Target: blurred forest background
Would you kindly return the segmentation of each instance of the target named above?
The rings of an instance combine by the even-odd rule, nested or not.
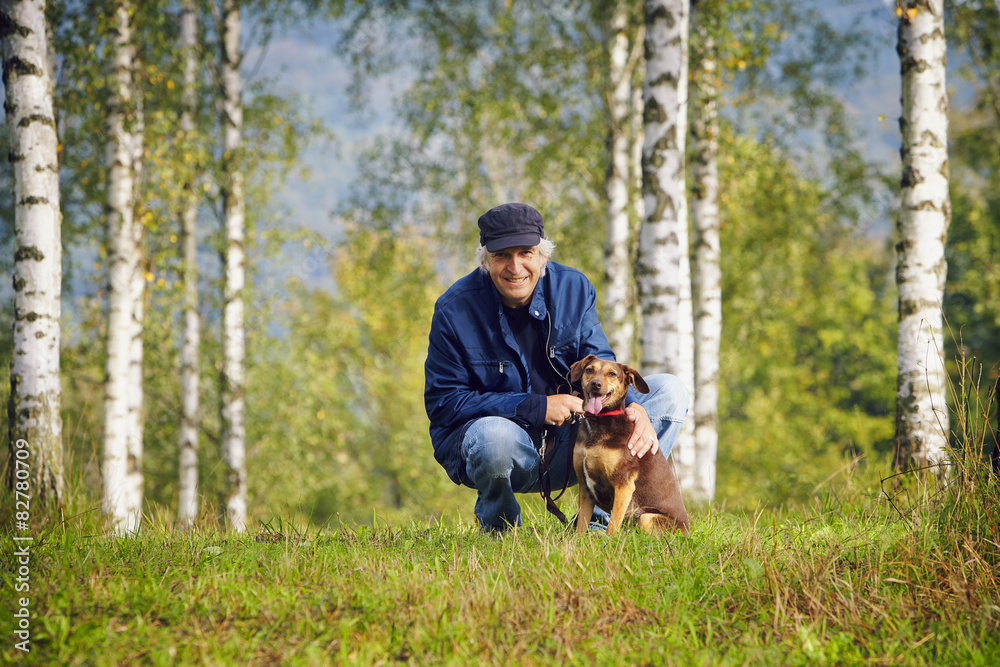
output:
[[[246,339],[247,473],[252,518],[305,517],[315,524],[470,516],[475,492],[454,486],[433,460],[423,405],[423,365],[433,302],[449,283],[474,268],[477,215],[504,201],[526,201],[540,210],[557,248],[555,259],[583,270],[603,293],[608,153],[607,6],[589,1],[386,2],[244,2],[244,127],[248,238]],[[900,167],[872,131],[891,132],[899,115],[897,88],[890,108],[861,104],[857,92],[886,69],[898,73],[893,2],[769,2],[722,2],[719,79],[722,93],[719,159],[723,288],[717,505],[737,510],[804,500],[852,463],[889,472],[895,444],[896,306],[894,231]],[[146,255],[144,499],[146,513],[170,521],[177,507],[181,308],[178,190],[191,167],[202,174],[199,250],[202,335],[199,476],[205,514],[218,510],[224,485],[218,451],[222,234],[213,142],[182,149],[176,139],[180,97],[179,21],[177,3],[148,1],[137,15],[146,134],[142,194]],[[62,413],[68,483],[85,505],[100,506],[107,294],[102,57],[110,27],[90,2],[50,2],[52,39],[56,52],[63,224]],[[956,389],[988,394],[1000,365],[1000,9],[991,2],[948,2],[951,191],[945,353]],[[339,70],[342,87],[332,90],[290,61],[282,69],[265,65],[280,45],[299,40],[325,56],[325,68]],[[206,9],[198,126],[209,129],[216,120],[210,71],[216,36]],[[0,367],[11,362],[13,302],[9,279],[0,298]],[[13,201],[0,198],[0,272],[12,272]],[[346,111],[335,129],[322,116],[328,104]],[[12,171],[5,160],[0,167],[0,192],[11,192]],[[971,360],[974,375],[958,377]]]

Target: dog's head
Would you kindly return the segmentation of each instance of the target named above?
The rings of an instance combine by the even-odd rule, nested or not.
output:
[[[570,369],[570,379],[573,383],[579,380],[583,395],[585,413],[596,415],[603,410],[612,410],[621,407],[629,385],[634,386],[640,393],[649,393],[649,387],[638,371],[626,365],[611,361],[599,359],[594,355],[589,355],[583,359],[574,363]]]

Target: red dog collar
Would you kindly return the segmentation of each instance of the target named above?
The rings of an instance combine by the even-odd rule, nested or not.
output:
[[[589,417],[602,417],[620,415],[624,415],[625,413],[623,409],[616,409],[614,410],[610,410],[602,411],[598,414],[586,413]]]

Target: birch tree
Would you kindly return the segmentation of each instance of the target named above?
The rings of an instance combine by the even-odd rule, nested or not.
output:
[[[694,352],[695,384],[694,413],[696,464],[696,482],[690,497],[693,502],[712,502],[715,489],[715,466],[718,443],[718,382],[722,321],[721,266],[718,158],[718,56],[714,38],[709,25],[709,16],[701,12],[702,2],[695,9],[695,28],[699,46],[696,66],[692,68],[694,99],[691,127],[692,148],[691,152],[693,255],[692,283],[695,320]]]
[[[899,4],[898,45],[902,81],[901,112],[902,151],[901,206],[898,219],[897,268],[896,280],[899,291],[898,364],[896,420],[900,467],[940,464],[947,458],[949,422],[946,400],[946,376],[943,360],[942,300],[947,268],[944,252],[950,215],[947,121],[948,101],[945,80],[946,54],[942,0],[908,0]]]
[[[639,260],[637,268],[639,292],[643,318],[642,333],[642,361],[645,372],[676,372],[680,345],[678,328],[680,247],[679,228],[681,221],[686,221],[686,199],[684,189],[684,139],[679,118],[683,89],[679,80],[686,77],[686,59],[681,52],[682,32],[686,31],[687,16],[683,1],[651,0],[645,4],[645,38],[646,77],[643,86],[644,111],[643,184],[644,218],[640,234]]]
[[[199,354],[201,330],[198,312],[197,217],[197,196],[195,190],[195,170],[189,168],[182,186],[181,236],[182,256],[181,279],[184,286],[183,309],[184,328],[181,355],[181,423],[179,445],[178,523],[181,528],[190,528],[198,515],[198,419],[200,399],[199,390]],[[181,38],[184,63],[184,75],[182,109],[180,123],[183,134],[182,147],[187,154],[193,153],[196,112],[197,32],[197,19],[193,0],[184,0],[181,12]]]
[[[244,245],[245,199],[242,166],[242,138],[243,114],[241,92],[240,1],[224,0],[221,30],[221,122],[223,134],[222,185],[223,213],[225,231],[222,258],[224,269],[223,308],[223,365],[221,383],[222,458],[226,469],[227,485],[226,510],[229,526],[237,532],[245,531],[247,518],[247,480],[246,476],[244,370],[245,345],[243,291],[245,280],[245,252]]]
[[[620,361],[627,362],[632,359],[635,334],[635,321],[632,315],[634,299],[630,289],[633,284],[632,268],[630,208],[635,200],[631,193],[633,183],[630,179],[633,141],[632,106],[634,72],[640,59],[634,27],[631,23],[627,3],[620,1],[614,4],[607,31],[606,40],[609,61],[607,98],[609,162],[606,184],[608,237],[605,259],[606,286],[605,291],[605,307],[610,343]]]
[[[713,3],[707,8],[704,2],[696,4],[695,19],[698,48],[696,66],[692,67],[695,111],[691,125],[692,151],[692,227],[694,235],[692,280],[695,321],[695,388],[694,411],[697,482],[695,489],[696,499],[709,503],[714,499],[718,442],[719,357],[722,329],[722,293],[718,158],[719,136],[718,109],[720,90],[719,55],[715,39],[719,18],[717,14],[719,3]]]
[[[115,7],[116,27],[111,42],[110,80],[111,88],[108,103],[107,179],[109,299],[104,417],[103,508],[116,534],[130,534],[139,531],[142,510],[142,301],[145,279],[141,264],[142,220],[136,214],[136,185],[141,171],[142,145],[142,116],[141,97],[134,76],[137,57],[133,31],[134,6],[129,2],[120,2]]]
[[[641,52],[633,72],[630,105],[630,165],[629,178],[631,183],[630,194],[631,203],[630,210],[630,256],[634,267],[638,256],[639,237],[642,223],[645,218],[645,208],[643,194],[643,153],[644,133],[643,118],[644,114],[643,83],[645,76],[645,59]],[[634,268],[631,275],[633,295],[631,305],[631,319],[641,328],[641,307],[637,294],[636,273]],[[636,39],[637,43],[644,44],[645,34],[645,25],[641,24]],[[631,356],[637,361],[640,352],[637,348]],[[633,343],[638,342],[637,335],[633,330]]]
[[[0,37],[2,48],[6,120],[10,135],[8,159],[13,170],[14,227],[15,247],[13,278],[14,296],[13,359],[10,374],[8,488],[34,497],[36,505],[56,507],[62,503],[64,491],[60,381],[61,295],[61,222],[57,138],[53,100],[53,78],[43,0],[14,2],[7,0],[0,2]]]
[[[676,374],[683,382],[689,393],[689,408],[688,415],[691,415],[694,402],[696,398],[695,377],[695,338],[690,247],[688,217],[685,208],[684,221],[678,224],[678,233],[680,249],[679,262],[678,326],[679,349]],[[694,495],[697,484],[696,474],[697,456],[695,437],[695,420],[689,417],[684,422],[675,442],[678,482],[687,495]],[[686,121],[687,93],[685,88],[682,111],[679,115]],[[687,128],[686,123],[678,129],[686,138]],[[683,203],[687,204],[686,190]],[[685,72],[688,64],[685,60]],[[682,179],[682,187],[686,187]]]
[[[126,490],[136,517],[141,521],[142,503],[144,492],[143,459],[144,447],[144,385],[143,381],[144,363],[144,339],[146,286],[148,281],[153,279],[152,273],[148,272],[143,245],[145,230],[144,221],[150,219],[152,214],[147,210],[140,194],[144,160],[144,138],[145,128],[142,92],[137,74],[139,70],[139,60],[134,18],[136,9],[135,5],[129,8],[133,18],[130,22],[129,49],[132,57],[130,78],[132,89],[129,93],[134,115],[134,126],[131,136],[131,146],[132,215],[130,251],[134,268],[130,276],[129,293],[132,309],[129,343],[128,396],[126,429],[128,436],[128,463],[126,477]]]
[[[645,373],[670,372],[681,377],[693,398],[693,320],[690,297],[690,273],[684,155],[687,129],[688,3],[680,0],[648,0],[645,4],[645,39],[646,76],[643,86],[644,111],[643,180],[644,220],[641,228],[637,271],[642,318],[642,365]],[[690,481],[693,467],[693,426],[689,419],[675,445],[682,487]]]

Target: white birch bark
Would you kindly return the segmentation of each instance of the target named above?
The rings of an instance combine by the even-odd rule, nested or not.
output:
[[[643,175],[642,171],[644,134],[643,123],[644,108],[643,97],[643,83],[645,76],[645,59],[640,48],[632,77],[630,121],[630,198],[631,204],[629,257],[634,267],[638,254],[639,237],[645,214],[645,207],[643,197]],[[632,272],[632,298],[630,306],[632,320],[637,328],[641,328],[642,315],[640,302],[637,293],[635,268]],[[636,37],[637,45],[644,46],[645,26],[639,26]],[[638,359],[639,351],[638,347],[632,354],[633,360]],[[637,342],[636,334],[633,330],[632,339],[633,343]]]
[[[144,421],[143,416],[144,391],[143,386],[143,338],[147,276],[145,270],[143,246],[145,207],[137,198],[142,177],[144,153],[144,113],[141,90],[137,88],[138,54],[133,30],[130,45],[132,60],[132,97],[135,121],[132,131],[132,179],[133,223],[131,228],[133,261],[136,268],[131,277],[130,294],[132,305],[131,337],[129,343],[128,410],[127,414],[128,456],[129,463],[126,474],[127,496],[136,516],[141,517],[144,481],[143,466]]]
[[[197,217],[197,196],[195,192],[195,172],[191,170],[184,184],[181,217],[181,228],[184,331],[181,354],[181,405],[182,409],[179,444],[178,528],[187,529],[192,527],[198,514],[198,419],[200,406],[199,369],[199,354],[201,330],[198,312]],[[194,0],[183,0],[181,17],[181,36],[184,66],[183,106],[180,123],[184,138],[184,149],[189,151],[193,140],[196,110],[196,78],[197,66],[196,37],[197,27]]]
[[[683,138],[681,146],[682,163],[680,185],[684,197],[677,224],[678,242],[680,247],[678,313],[679,348],[676,374],[683,382],[689,393],[689,415],[696,397],[694,375],[694,324],[690,254],[690,244],[685,175],[686,171],[686,159],[685,152],[688,129],[689,69],[689,36],[690,2],[682,2],[685,13],[685,23],[679,39],[682,58],[682,74],[678,79],[678,101],[677,128],[678,136]],[[683,491],[692,491],[696,485],[696,473],[695,424],[693,419],[686,419],[675,441],[678,481]]]
[[[246,530],[247,512],[247,491],[245,441],[244,366],[245,350],[243,290],[245,281],[245,253],[244,244],[245,200],[242,169],[242,112],[240,66],[242,55],[240,47],[240,3],[236,0],[225,0],[222,21],[222,119],[224,147],[223,168],[223,197],[226,246],[223,251],[224,274],[222,403],[221,408],[223,458],[226,467],[228,486],[226,502],[227,518],[231,529],[240,532]]]
[[[687,125],[687,60],[689,3],[678,0],[648,0],[645,4],[645,52],[643,174],[644,218],[640,234],[639,257],[637,270],[642,317],[642,364],[644,373],[668,372],[677,375],[684,383],[693,399],[693,316],[691,310],[687,207],[685,187],[685,148]],[[686,426],[675,445],[678,474],[683,486],[691,476],[693,445],[693,427]]]
[[[689,233],[686,213],[683,221],[678,227],[678,238],[680,249],[678,275],[679,273],[678,318],[677,325],[678,329],[679,347],[676,373],[688,390],[689,398],[689,416],[696,398],[695,379],[695,354],[694,321]],[[695,420],[689,417],[684,422],[674,444],[676,455],[676,470],[680,487],[687,494],[695,493],[697,457],[695,438]],[[687,117],[686,109],[687,91],[685,87],[683,107],[679,115],[685,122]],[[679,122],[678,129],[686,137],[688,124]]]
[[[704,49],[694,84],[696,104],[691,123],[692,151],[691,169],[692,183],[693,273],[692,277],[695,319],[695,390],[694,413],[696,462],[695,467],[696,482],[687,497],[693,502],[710,502],[714,499],[718,440],[718,378],[722,323],[721,259],[720,226],[718,195],[718,106],[717,65],[714,42],[703,24],[698,22],[697,29]]]
[[[686,61],[687,3],[676,0],[649,0],[645,5],[645,41],[646,75],[643,91],[644,106],[643,178],[644,220],[640,233],[639,256],[637,271],[643,319],[641,339],[643,368],[645,373],[668,372],[677,373],[680,350],[678,323],[679,318],[681,227],[686,228],[686,196],[684,190],[684,123],[679,120],[682,105],[680,80],[686,77]]]
[[[141,265],[142,223],[135,215],[135,191],[142,150],[140,106],[134,80],[135,48],[131,19],[133,6],[125,1],[116,7],[117,30],[113,38],[111,73],[112,90],[108,107],[108,220],[109,308],[104,416],[103,491],[103,508],[114,532],[120,535],[136,533],[140,527],[142,508],[141,331],[144,278]]]
[[[7,127],[10,133],[8,158],[13,172],[14,226],[15,247],[13,281],[14,293],[13,358],[10,372],[8,488],[21,490],[16,484],[25,481],[36,505],[57,507],[62,504],[64,492],[60,380],[61,296],[61,219],[56,128],[52,93],[53,83],[43,0],[14,2],[7,0],[0,2],[0,18]],[[16,468],[15,461],[26,461],[16,454],[26,449],[28,468]],[[17,475],[22,469],[29,473],[26,481]]]
[[[605,308],[609,341],[618,361],[632,364],[632,349],[635,333],[631,310],[630,286],[632,282],[632,263],[630,259],[629,180],[631,155],[628,132],[631,113],[632,73],[629,61],[630,49],[627,10],[624,1],[615,2],[610,26],[607,45],[610,63],[609,76],[610,88],[607,101],[610,159],[606,181],[608,238],[605,254],[606,284],[605,293]]]
[[[946,53],[942,0],[904,1],[897,32],[902,84],[902,115],[900,121],[902,136],[901,208],[898,220],[897,269],[899,308],[897,404],[897,442],[906,461],[896,461],[901,465],[921,466],[942,463],[948,456],[949,417],[946,402],[946,376],[943,360],[942,298],[946,276],[945,242],[951,214],[947,149],[948,101],[945,81]]]

